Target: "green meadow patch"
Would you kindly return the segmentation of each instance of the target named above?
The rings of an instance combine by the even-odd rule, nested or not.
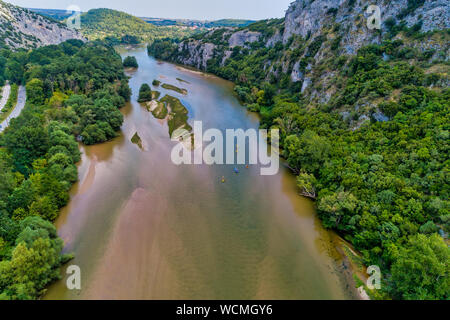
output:
[[[165,89],[174,91],[184,95],[187,95],[188,91],[185,89],[176,87],[176,86],[169,84],[164,84],[161,86]]]
[[[155,100],[159,99],[159,98],[161,94],[160,92],[156,91],[152,91],[152,99]]]
[[[176,80],[178,80],[180,82],[189,84],[189,82],[180,78],[176,78]]]
[[[169,129],[169,133],[171,136],[173,132],[178,129],[184,129],[188,131],[192,131],[192,127],[188,123],[188,111],[186,107],[182,104],[180,100],[176,98],[169,95],[167,95],[159,101],[164,103],[168,110],[170,110],[168,123]]]
[[[168,114],[168,110],[164,102],[157,102],[157,106],[151,111],[154,117],[158,119],[164,119],[166,118]]]

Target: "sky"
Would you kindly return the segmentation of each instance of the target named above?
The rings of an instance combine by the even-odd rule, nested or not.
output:
[[[93,8],[109,8],[127,12],[134,15],[144,17],[173,18],[179,18],[205,20],[215,20],[225,18],[233,18],[257,20],[284,17],[285,12],[293,0],[7,0],[5,1],[22,7],[35,8],[65,9],[72,5],[77,5],[83,12]]]

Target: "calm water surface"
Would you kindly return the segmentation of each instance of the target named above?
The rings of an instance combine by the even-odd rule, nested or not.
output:
[[[203,128],[258,128],[258,118],[244,109],[233,95],[232,84],[216,77],[184,69],[172,64],[159,62],[147,56],[145,48],[121,52],[136,57],[140,68],[131,74],[130,85],[133,91],[132,102],[122,109],[125,118],[121,136],[108,143],[90,147],[82,147],[83,156],[79,168],[79,182],[72,189],[70,203],[62,212],[56,223],[59,234],[65,241],[65,251],[74,253],[76,257],[71,263],[80,266],[82,273],[82,291],[67,291],[64,279],[51,286],[45,298],[50,299],[348,299],[353,297],[335,259],[335,250],[330,240],[333,235],[323,229],[315,214],[312,203],[298,196],[294,177],[283,167],[277,176],[260,176],[258,167],[240,168],[240,175],[233,174],[233,166],[175,166],[170,160],[170,153],[174,143],[169,140],[167,124],[154,118],[146,109],[136,102],[141,83],[151,83],[154,79],[188,89],[186,97],[160,88],[163,96],[168,93],[181,99],[188,108],[190,120],[203,120]],[[143,151],[130,141],[136,131],[142,139]],[[226,183],[221,183],[221,176],[226,176]],[[181,83],[176,77],[189,82]]]

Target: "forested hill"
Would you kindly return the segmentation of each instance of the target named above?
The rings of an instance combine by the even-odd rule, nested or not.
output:
[[[297,177],[299,193],[316,200],[318,212],[325,226],[336,230],[361,253],[361,261],[367,266],[378,265],[383,273],[382,290],[369,291],[372,298],[421,299],[450,299],[450,254],[448,235],[450,231],[449,168],[450,96],[449,82],[450,5],[448,1],[406,0],[380,2],[382,19],[381,30],[367,28],[367,20],[372,15],[365,12],[371,1],[297,0],[289,8],[284,19],[261,21],[240,29],[230,28],[217,29],[179,42],[160,40],[149,46],[149,53],[159,58],[203,69],[235,82],[237,95],[249,110],[261,113],[261,127],[280,129],[282,153]]]
[[[127,13],[109,9],[93,9],[81,15],[81,32],[91,40],[98,39],[109,38],[120,42],[127,43],[149,42],[155,39],[169,37],[175,39],[182,38],[194,34],[194,30],[184,27],[157,27]]]
[[[4,2],[0,0],[0,48],[10,48],[14,49],[21,48],[34,48],[45,45],[60,43],[69,39],[83,39],[82,35],[76,31],[69,29],[66,25],[25,9]]]

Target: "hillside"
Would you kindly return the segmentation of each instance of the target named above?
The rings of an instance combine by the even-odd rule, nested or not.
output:
[[[82,33],[91,40],[109,37],[128,43],[141,42],[146,42],[151,41],[157,38],[161,38],[170,37],[176,39],[185,37],[194,34],[194,30],[184,27],[157,27],[127,13],[109,9],[93,9],[81,15],[81,21]]]
[[[313,106],[328,104],[334,109],[350,119],[355,118],[352,124],[355,128],[374,115],[378,119],[386,119],[386,115],[381,112],[379,106],[380,101],[371,96],[359,95],[349,104],[339,98],[345,78],[341,71],[350,66],[351,58],[357,54],[359,49],[369,45],[388,46],[389,52],[382,52],[384,60],[393,62],[397,57],[411,63],[423,65],[425,74],[436,72],[442,75],[448,75],[448,59],[450,52],[448,27],[450,29],[450,4],[446,1],[423,1],[407,0],[392,2],[387,2],[380,7],[383,14],[381,30],[369,30],[366,24],[370,15],[365,12],[370,1],[320,1],[298,0],[291,4],[284,19],[277,19],[262,21],[240,28],[218,28],[177,43],[162,40],[149,47],[149,53],[157,57],[211,72],[235,82],[239,85],[238,92],[243,103],[252,104],[257,100],[253,86],[261,90],[261,84],[267,82],[275,85],[280,89],[296,90]],[[445,77],[438,82],[442,87],[449,78]]]
[[[195,67],[234,81],[236,94],[248,109],[261,113],[261,127],[280,129],[280,145],[288,165],[296,175],[300,193],[315,200],[319,215],[326,227],[336,230],[360,252],[360,260],[367,266],[378,265],[383,273],[382,291],[368,291],[372,298],[421,299],[449,299],[450,275],[448,237],[450,230],[448,167],[450,108],[449,72],[450,6],[448,1],[403,0],[381,2],[382,22],[381,30],[368,29],[366,8],[371,1],[339,0],[297,0],[291,4],[284,19],[261,21],[242,28],[225,28],[213,30],[178,43],[161,40],[149,45],[149,53],[159,58]]]
[[[5,47],[14,49],[19,48],[34,48],[46,45],[61,43],[69,39],[84,39],[78,32],[71,30],[65,25],[43,16],[25,9],[0,1],[0,48]]]
[[[240,52],[255,52],[254,48],[276,49],[276,56],[260,60],[265,63],[263,75],[265,79],[287,77],[294,83],[304,83],[303,92],[310,87],[312,97],[319,97],[318,92],[311,88],[311,81],[315,80],[313,66],[327,59],[355,55],[358,49],[367,44],[380,44],[387,37],[394,39],[402,39],[401,31],[410,28],[415,28],[408,34],[430,32],[435,29],[444,30],[450,27],[450,5],[445,1],[423,1],[423,5],[415,10],[409,9],[407,0],[392,2],[381,6],[384,24],[381,32],[367,29],[365,24],[370,14],[364,13],[370,1],[314,1],[305,0],[294,2],[286,13],[285,19],[262,21],[240,29],[230,28],[216,29],[194,37],[178,44],[177,52],[173,51],[171,59],[183,64],[210,71],[215,68],[226,67],[228,58],[236,56],[238,48],[245,49]],[[433,55],[430,59],[437,58],[439,54],[449,57],[449,42],[441,35],[429,34],[426,41],[410,38],[407,43],[421,52],[433,50]],[[327,92],[321,99],[328,100],[332,92]],[[158,56],[158,43],[153,49]],[[329,82],[330,73],[322,82]],[[399,18],[401,12],[408,14],[404,17]],[[231,76],[221,74],[227,78]],[[164,50],[166,56],[168,51]]]

